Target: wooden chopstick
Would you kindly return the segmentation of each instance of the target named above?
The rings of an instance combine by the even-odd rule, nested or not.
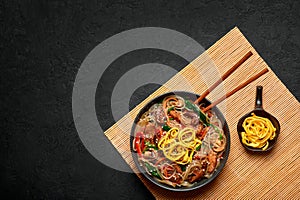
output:
[[[204,112],[206,112],[207,111],[221,102],[235,93],[249,84],[261,76],[269,71],[268,68],[265,68],[257,74],[253,76],[243,83],[241,84],[237,87],[231,91],[227,93],[223,96],[202,110]]]
[[[251,56],[254,54],[250,51],[242,57],[241,60],[240,60],[231,68],[217,81],[202,94],[201,95],[198,99],[196,99],[194,103],[197,104],[198,104],[214,89],[223,81],[230,75],[241,65]]]

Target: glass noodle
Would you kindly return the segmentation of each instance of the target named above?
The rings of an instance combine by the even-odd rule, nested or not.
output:
[[[158,181],[174,187],[190,187],[195,183],[203,179],[208,178],[213,174],[222,159],[226,144],[226,137],[222,128],[222,123],[211,109],[205,113],[202,112],[203,106],[195,104],[189,100],[177,95],[171,95],[164,98],[162,102],[157,103],[151,106],[141,117],[137,123],[134,133],[135,137],[133,141],[133,149],[137,152],[140,165],[144,168],[147,173],[152,176]]]

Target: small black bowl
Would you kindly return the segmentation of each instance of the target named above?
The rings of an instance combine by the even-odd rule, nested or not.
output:
[[[264,110],[262,106],[262,93],[263,87],[261,86],[257,86],[256,91],[255,109],[242,117],[241,117],[239,121],[238,120],[237,129],[238,135],[241,143],[246,150],[253,152],[263,152],[271,150],[274,146],[276,142],[280,132],[280,125],[277,119],[269,113]],[[242,126],[243,123],[246,118],[251,116],[252,112],[253,113],[257,116],[268,118],[276,129],[276,135],[274,139],[273,140],[269,140],[269,145],[267,149],[266,150],[262,150],[262,148],[254,148],[246,145],[242,142],[242,138],[241,133],[245,131],[243,127]]]
[[[228,125],[223,115],[219,109],[215,107],[212,109],[216,114],[221,121],[223,126],[224,133],[226,137],[226,146],[225,151],[223,154],[223,159],[221,159],[220,164],[210,178],[206,178],[202,179],[198,182],[194,183],[191,187],[173,187],[160,182],[146,172],[144,168],[139,164],[137,153],[133,149],[133,142],[136,125],[143,113],[145,113],[150,107],[156,103],[161,102],[166,97],[172,95],[177,95],[189,100],[194,101],[200,96],[194,93],[179,91],[174,92],[166,93],[162,95],[157,97],[152,100],[142,108],[136,117],[131,131],[130,143],[132,156],[135,163],[139,171],[149,180],[156,185],[167,190],[174,191],[189,191],[197,189],[206,185],[212,181],[217,177],[224,167],[229,155],[230,147],[230,134],[229,130]],[[204,103],[206,106],[212,103],[205,99],[199,103]]]

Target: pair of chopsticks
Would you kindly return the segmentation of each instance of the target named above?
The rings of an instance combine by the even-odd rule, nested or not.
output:
[[[231,68],[219,79],[201,95],[201,96],[193,103],[198,104],[214,89],[223,81],[229,76],[240,66],[249,58],[254,54],[250,51],[246,54]],[[207,111],[221,102],[235,93],[249,84],[260,77],[261,76],[269,71],[268,68],[265,68],[257,74],[249,78],[248,80],[241,84],[231,91],[225,94],[225,95],[213,102],[208,106],[201,111],[205,112]]]

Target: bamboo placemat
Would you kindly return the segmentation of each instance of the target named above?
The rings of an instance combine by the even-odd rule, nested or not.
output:
[[[222,104],[218,106],[225,115],[227,121],[229,126],[231,137],[231,145],[229,158],[223,170],[216,179],[206,186],[196,190],[188,192],[174,192],[163,190],[144,178],[141,174],[136,173],[140,179],[157,199],[214,199],[218,198],[225,199],[231,198],[272,199],[283,199],[300,198],[300,153],[299,137],[300,127],[300,104],[284,85],[272,71],[243,35],[238,28],[234,28],[205,52],[188,65],[165,84],[147,98],[105,132],[106,135],[132,169],[137,172],[130,150],[130,139],[129,135],[132,127],[132,121],[140,109],[153,98],[170,90],[187,90],[186,84],[182,79],[187,79],[190,85],[190,91],[200,94],[211,85],[208,80],[216,80],[216,74],[211,73],[210,69],[216,67],[220,74],[223,74],[244,55],[251,49],[253,55],[226,80],[222,88],[226,91],[230,91],[237,85],[253,75],[257,73],[265,67],[269,68],[269,72],[229,98]],[[245,151],[239,141],[236,128],[239,118],[254,109],[255,91],[257,85],[263,85],[263,105],[264,109],[273,115],[279,120],[281,127],[281,132],[275,146],[270,152],[252,154]],[[207,98],[212,101],[217,98],[220,92],[217,87],[216,92],[211,93]]]

